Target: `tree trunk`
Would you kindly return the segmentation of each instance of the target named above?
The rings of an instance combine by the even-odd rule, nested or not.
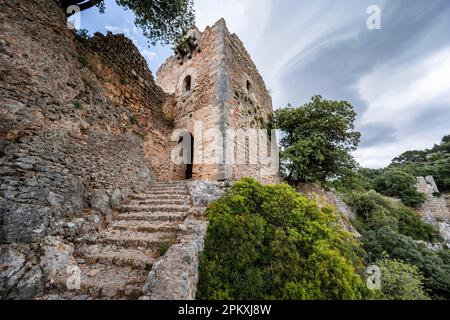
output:
[[[90,8],[94,6],[100,2],[101,1],[95,0],[91,0],[83,2],[82,0],[63,0],[62,3],[63,6],[67,17],[69,17],[75,13],[68,13],[67,11],[68,7],[72,5],[76,5],[79,7],[80,11],[80,12]]]

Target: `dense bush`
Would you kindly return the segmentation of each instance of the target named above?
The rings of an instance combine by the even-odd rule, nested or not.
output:
[[[234,184],[223,197],[208,207],[207,212],[209,224],[205,242],[205,248],[200,259],[200,275],[198,289],[198,298],[203,299],[359,299],[364,291],[358,271],[362,270],[362,262],[360,256],[360,249],[350,235],[342,230],[331,209],[319,209],[315,203],[300,195],[287,185],[264,186],[251,179],[244,179]]]
[[[431,242],[436,242],[441,240],[437,229],[423,221],[416,211],[401,204],[392,199],[383,196],[372,190],[365,193],[353,193],[347,200],[356,211],[358,218],[357,224],[362,231],[375,230],[385,226],[389,226],[393,230],[399,233],[410,237],[416,240],[421,240]]]
[[[450,299],[450,262],[448,250],[444,250],[439,252],[435,252],[428,249],[422,244],[415,241],[410,237],[398,233],[389,226],[385,226],[376,230],[362,231],[363,236],[362,241],[367,252],[369,261],[375,261],[388,255],[390,258],[399,259],[417,266],[425,278],[424,285],[427,291],[435,298],[441,298]]]
[[[423,286],[424,278],[416,266],[394,259],[381,259],[376,262],[376,266],[380,267],[381,275],[381,289],[377,296],[378,299],[387,300],[429,300],[428,296],[425,292]]]
[[[412,207],[417,207],[423,203],[424,203],[426,199],[426,195],[417,191],[416,186],[416,180],[415,176],[403,170],[397,169],[390,169],[385,172],[374,180],[374,187],[376,191],[382,194],[387,196],[396,197],[400,198],[405,205]]]

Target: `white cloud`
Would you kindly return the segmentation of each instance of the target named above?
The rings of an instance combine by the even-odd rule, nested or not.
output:
[[[414,131],[415,117],[428,106],[450,104],[450,46],[426,57],[415,63],[393,68],[392,64],[379,68],[361,78],[358,84],[359,93],[368,103],[368,110],[362,115],[361,124],[380,121],[390,123],[395,129],[397,138],[390,143],[371,148],[361,148],[355,152],[355,157],[363,166],[372,167],[384,167],[395,157],[408,150],[418,150],[432,147],[433,143],[438,143],[444,134],[448,133],[450,125],[446,128],[431,126],[425,129]]]
[[[409,150],[422,150],[431,148],[435,143],[439,143],[445,133],[438,129],[431,129],[425,132],[421,131],[411,134],[401,136],[399,140],[384,144],[380,146],[364,148],[360,148],[352,153],[354,156],[363,167],[376,168],[381,168],[387,166],[391,161],[394,158]]]
[[[153,60],[156,56],[157,54],[155,52],[145,49],[140,49],[140,51],[143,57],[149,62]]]
[[[359,91],[362,98],[369,102],[369,108],[362,117],[362,123],[377,121],[395,120],[394,124],[398,126],[406,122],[426,103],[430,103],[437,102],[441,103],[446,102],[450,103],[450,46],[423,59],[412,65],[408,65],[398,68],[392,67],[392,65],[386,66],[375,70],[371,73],[363,76],[360,80],[358,86]]]
[[[106,25],[105,28],[106,30],[111,32],[114,33],[118,33],[123,32],[121,28],[114,26],[110,25]]]

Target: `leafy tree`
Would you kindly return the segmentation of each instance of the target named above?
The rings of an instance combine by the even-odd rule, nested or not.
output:
[[[405,205],[413,207],[417,207],[426,201],[426,195],[417,191],[416,188],[416,177],[409,173],[404,170],[398,169],[390,169],[380,176],[379,176],[374,180],[374,184],[375,190],[379,192],[384,195],[394,197],[399,197]]]
[[[450,191],[450,135],[446,135],[442,139],[441,143],[433,147],[433,148],[421,151],[413,150],[415,151],[408,151],[393,160],[387,169],[395,168],[407,171],[416,176],[425,176],[429,175],[433,176],[441,192]]]
[[[298,108],[290,107],[276,110],[273,119],[275,125],[282,133],[280,142],[281,146],[280,156],[282,171],[287,177],[289,182],[306,182],[315,181],[323,183],[330,179],[338,178],[348,173],[351,169],[356,168],[356,163],[350,154],[359,144],[360,133],[354,130],[354,123],[356,114],[349,102],[327,100],[319,96],[313,96],[311,101]]]
[[[135,24],[142,28],[144,34],[153,46],[158,42],[163,44],[176,43],[185,32],[194,25],[195,17],[193,6],[193,0],[153,0],[149,1],[129,0],[116,0],[117,4],[127,9],[132,10],[135,14]],[[104,0],[60,0],[61,5],[66,13],[68,6],[77,5],[81,11],[91,8],[95,6],[99,7],[100,12],[104,12],[105,7]]]
[[[416,266],[394,259],[382,259],[377,260],[376,265],[381,269],[381,289],[378,294],[378,298],[384,300],[428,300],[430,299],[424,290],[424,277]]]
[[[360,277],[357,272],[362,270],[362,262],[358,245],[349,234],[341,229],[331,208],[319,209],[315,203],[302,196],[286,184],[266,186],[247,178],[235,183],[223,197],[208,207],[207,214],[209,224],[205,242],[205,247],[200,259],[198,293],[199,299],[360,299],[365,290]]]

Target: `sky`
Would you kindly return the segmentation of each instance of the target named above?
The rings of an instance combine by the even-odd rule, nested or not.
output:
[[[314,95],[319,94],[328,99],[349,101],[358,113],[356,126],[362,135],[359,147],[353,154],[362,167],[379,168],[388,165],[392,159],[405,151],[430,148],[446,134],[450,133],[450,0],[339,0],[194,0],[197,26],[201,30],[224,17],[230,31],[238,35],[246,47],[272,94],[274,109],[284,107],[289,103],[300,107]],[[149,46],[140,29],[135,27],[133,13],[117,6],[114,0],[105,0],[106,12],[100,15],[95,7],[81,13],[81,28],[94,32],[124,33],[136,44],[154,74],[158,68],[172,53],[171,46]],[[373,5],[380,7],[380,29],[368,29],[367,22],[374,12],[368,12],[368,7]]]

